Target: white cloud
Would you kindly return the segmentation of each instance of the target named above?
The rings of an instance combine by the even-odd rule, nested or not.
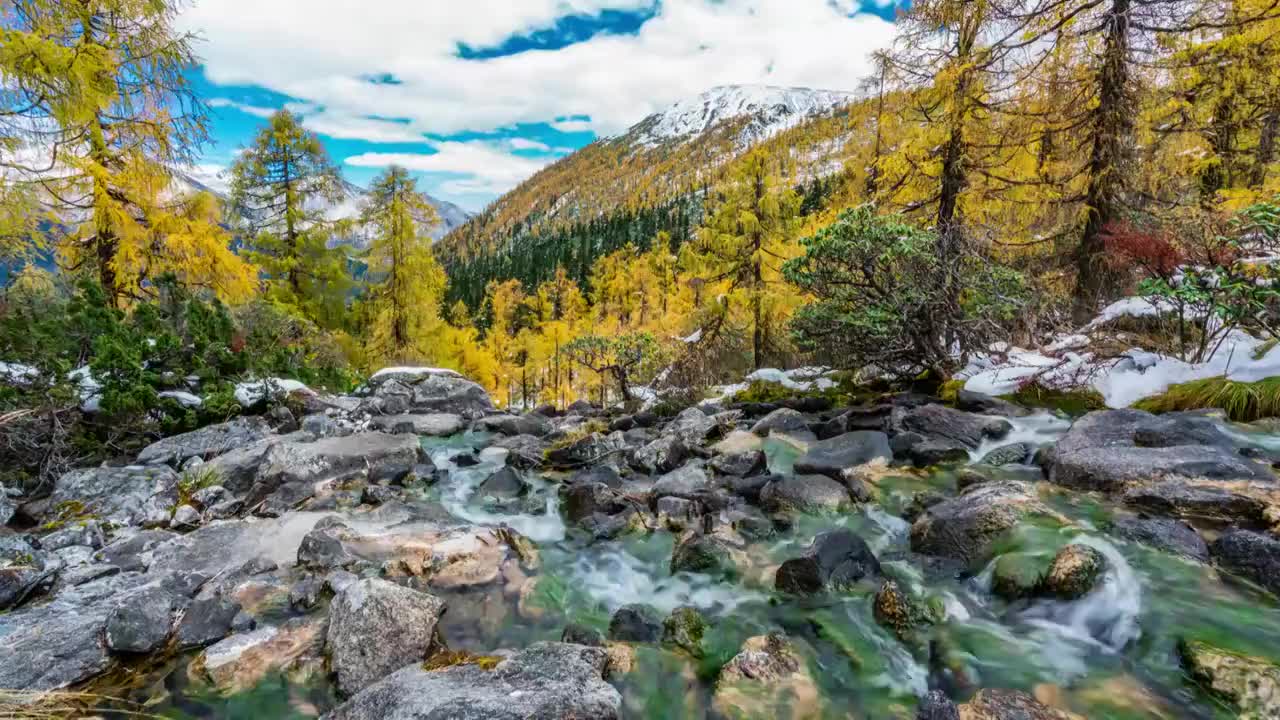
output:
[[[412,171],[458,175],[467,177],[447,180],[441,185],[441,191],[448,194],[499,194],[510,189],[545,165],[550,161],[517,156],[486,142],[433,142],[434,154],[370,152],[345,158],[345,163],[352,166],[378,168],[397,165]]]
[[[409,124],[391,121],[325,112],[301,115],[303,125],[313,132],[335,138],[344,139],[363,140],[374,143],[424,143],[423,131],[416,130]]]
[[[216,97],[208,100],[208,106],[216,108],[222,108],[224,107],[233,108],[242,112],[261,118],[268,118],[275,113],[278,109],[257,106],[241,103],[226,98]]]
[[[210,79],[217,83],[256,84],[321,106],[339,117],[362,117],[372,114],[408,118],[415,127],[434,134],[500,129],[521,122],[551,122],[565,116],[590,116],[589,127],[600,133],[616,133],[663,106],[720,84],[765,83],[852,91],[869,68],[865,54],[889,44],[893,25],[868,13],[847,19],[850,0],[667,0],[635,36],[602,35],[557,51],[537,51],[480,61],[455,58],[458,42],[480,47],[496,45],[509,36],[549,26],[564,13],[648,7],[650,0],[472,0],[466,3],[387,0],[362,4],[357,10],[346,0],[203,0],[184,12],[182,22],[208,39],[200,47]],[[399,83],[371,83],[361,78],[385,74],[393,75]]]
[[[564,120],[550,123],[552,127],[560,132],[569,133],[589,131],[593,129],[593,123],[589,120]]]
[[[547,144],[521,137],[514,137],[508,140],[509,146],[514,150],[533,150],[543,152],[549,152],[551,149]]]

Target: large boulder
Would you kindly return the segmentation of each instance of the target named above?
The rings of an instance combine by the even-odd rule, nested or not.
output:
[[[538,413],[530,413],[523,415],[502,414],[487,416],[476,421],[475,427],[480,430],[512,436],[523,435],[529,435],[541,438],[546,436],[552,432],[553,426],[548,418]]]
[[[246,499],[246,504],[252,507],[280,489],[292,485],[310,488],[323,481],[342,481],[359,478],[374,482],[398,480],[410,472],[420,460],[421,449],[418,439],[412,435],[395,435],[374,432],[325,438],[312,442],[287,442],[274,445],[269,449],[257,481]]]
[[[658,474],[670,472],[678,467],[687,455],[687,451],[683,443],[677,435],[665,435],[632,452],[631,464],[637,470],[650,474]]]
[[[403,367],[382,369],[368,379],[375,398],[399,398],[404,400],[410,410],[419,413],[449,413],[467,416],[478,417],[494,410],[492,401],[484,388],[453,371],[435,368]]]
[[[796,475],[779,477],[769,482],[759,492],[760,504],[767,510],[771,512],[796,511],[814,513],[819,512],[841,512],[850,508],[853,504],[848,488],[843,484],[825,475]]]
[[[109,615],[105,624],[104,641],[109,650],[118,653],[141,654],[155,652],[165,643],[171,631],[175,612],[186,604],[186,600],[167,587],[155,586],[142,589],[118,604]]]
[[[207,460],[231,450],[257,442],[271,435],[272,431],[265,418],[254,416],[236,418],[229,421],[208,426],[189,432],[165,438],[144,448],[137,457],[137,462],[144,465],[159,464],[180,465],[189,458],[198,457]]]
[[[913,524],[910,533],[911,549],[916,552],[950,558],[968,563],[980,563],[989,557],[993,544],[1021,520],[1031,514],[1051,515],[1049,510],[1038,501],[1031,486],[1017,481],[993,481],[970,487],[959,496],[931,505]]]
[[[1210,545],[1210,552],[1215,561],[1224,568],[1262,586],[1273,594],[1280,595],[1280,540],[1273,535],[1237,529],[1226,532]]]
[[[747,450],[747,451],[716,455],[709,463],[709,467],[720,475],[735,477],[751,477],[763,473],[767,467],[767,456],[760,450]]]
[[[741,649],[720,671],[708,717],[719,719],[734,718],[789,718],[793,720],[821,717],[821,694],[802,657],[788,638],[779,632],[747,639]]]
[[[690,407],[680,412],[664,429],[664,433],[677,435],[687,448],[702,447],[708,440],[720,435],[742,415],[737,411],[720,412],[709,415],[697,407]]]
[[[651,607],[639,604],[625,605],[616,611],[610,621],[608,636],[610,640],[625,642],[655,642],[660,638],[662,630],[659,617]]]
[[[710,481],[705,471],[701,466],[694,464],[688,464],[674,470],[662,476],[655,481],[651,491],[652,497],[656,499],[667,496],[671,496],[689,499],[694,499],[704,494],[708,489]]]
[[[1178,649],[1182,664],[1191,679],[1215,696],[1226,700],[1243,720],[1257,720],[1280,717],[1280,665],[1258,658],[1218,648],[1203,642],[1184,640],[1179,643]]]
[[[757,435],[766,436],[774,432],[784,433],[809,431],[809,418],[797,411],[789,408],[780,408],[769,413],[759,420],[752,426],[751,431]]]
[[[623,451],[627,448],[627,443],[621,432],[616,432],[605,435],[595,431],[570,440],[556,443],[546,451],[546,459],[549,465],[560,468],[576,468],[605,463],[621,464]]]
[[[56,479],[50,502],[55,511],[74,509],[76,515],[87,516],[118,525],[167,524],[172,510],[177,505],[179,476],[170,467],[153,466],[102,467],[69,471]]]
[[[446,413],[407,414],[375,415],[370,420],[370,425],[380,431],[393,434],[409,434],[434,437],[447,437],[461,432],[464,427],[464,420],[458,414]]]
[[[1280,498],[1280,487],[1272,482],[1234,481],[1176,478],[1145,485],[1135,486],[1123,493],[1121,500],[1130,507],[1147,513],[1220,522],[1237,522],[1251,525],[1264,524],[1276,500]]]
[[[1181,520],[1162,518],[1127,517],[1113,521],[1110,531],[1118,537],[1147,545],[1168,552],[1204,562],[1209,560],[1209,549],[1207,543],[1192,526]]]
[[[1222,429],[1220,422],[1204,415],[1191,413],[1170,413],[1143,419],[1136,424],[1133,437],[1134,443],[1140,447],[1172,447],[1188,445],[1204,445],[1235,449],[1235,443]]]
[[[819,534],[804,555],[785,561],[776,572],[775,585],[778,590],[798,594],[810,594],[847,589],[863,579],[880,575],[880,564],[865,541],[850,530],[838,529]]]
[[[481,483],[477,491],[480,496],[487,496],[502,499],[507,499],[517,497],[523,494],[528,490],[528,486],[518,472],[512,468],[504,466],[493,473]]]
[[[0,536],[0,611],[9,609],[37,596],[51,584],[59,567],[57,557],[34,547],[23,535]]]
[[[367,688],[325,716],[325,720],[532,720],[616,720],[620,717],[621,695],[602,678],[608,653],[602,648],[574,644],[545,642],[535,644],[488,669],[478,664],[462,664],[435,671],[425,670],[420,662],[403,668],[381,681]]]
[[[348,695],[356,693],[407,664],[425,659],[436,638],[436,627],[445,608],[445,602],[437,597],[376,578],[367,578],[349,585],[334,598],[325,644],[339,691]]]
[[[855,431],[811,444],[805,453],[795,460],[794,469],[797,474],[817,474],[839,479],[844,470],[876,460],[891,460],[893,455],[887,434],[876,431]]]
[[[1148,413],[1135,410],[1109,410],[1092,412],[1077,421],[1056,446],[1050,456],[1048,475],[1051,482],[1076,489],[1118,492],[1164,479],[1181,478],[1220,480],[1248,480],[1274,482],[1276,477],[1268,468],[1244,458],[1230,448],[1217,444],[1163,444],[1174,441],[1191,443],[1201,438],[1197,435],[1180,432],[1155,432],[1151,429],[1160,425],[1156,417]],[[1136,440],[1141,430],[1154,432],[1147,440],[1158,446],[1140,446]]]
[[[987,438],[997,439],[1008,434],[1012,427],[1007,420],[986,415],[979,415],[954,409],[938,404],[928,404],[903,411],[896,423],[903,430],[917,433],[927,438],[949,441],[975,450]]]

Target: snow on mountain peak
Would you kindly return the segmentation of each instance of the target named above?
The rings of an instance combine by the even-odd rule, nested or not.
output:
[[[632,129],[642,144],[655,145],[668,140],[687,137],[703,133],[723,121],[746,116],[754,118],[741,139],[749,143],[759,141],[798,124],[810,116],[828,111],[855,98],[851,93],[804,88],[757,85],[717,86],[695,97],[678,101],[665,110],[650,116]]]

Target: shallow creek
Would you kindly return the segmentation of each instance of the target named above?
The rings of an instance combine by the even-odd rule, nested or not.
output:
[[[1090,545],[1106,556],[1108,568],[1101,586],[1077,601],[1037,600],[1008,603],[990,592],[994,562],[958,579],[907,553],[909,524],[898,516],[918,491],[955,494],[955,472],[888,473],[875,482],[876,501],[844,516],[796,516],[791,527],[749,545],[750,568],[732,581],[669,571],[674,535],[662,530],[593,543],[564,524],[559,511],[555,477],[529,474],[533,492],[505,507],[476,496],[480,482],[505,463],[505,451],[486,449],[490,437],[471,432],[445,439],[423,439],[423,446],[448,476],[415,501],[438,506],[465,523],[510,525],[537,543],[542,558],[535,593],[519,606],[499,590],[450,594],[442,631],[451,648],[484,653],[557,638],[568,621],[604,630],[614,609],[642,602],[665,614],[682,604],[697,607],[709,622],[705,657],[698,661],[656,645],[639,648],[634,671],[612,680],[624,694],[624,716],[639,718],[703,718],[709,703],[717,670],[749,637],[780,628],[797,642],[821,691],[826,718],[909,718],[932,677],[958,698],[984,687],[1017,688],[1088,718],[1229,718],[1235,715],[1189,685],[1178,665],[1176,642],[1185,637],[1280,661],[1280,611],[1266,595],[1223,578],[1213,568],[1108,536],[1105,527],[1118,510],[1102,498],[1039,484],[1042,500],[1067,520],[1065,524],[1022,523],[1003,543],[1000,551],[1050,557],[1068,541]],[[872,610],[874,587],[841,596],[799,599],[773,592],[773,571],[781,561],[801,553],[816,533],[842,525],[862,534],[883,563],[885,574],[940,609],[945,618],[929,647],[909,647],[875,622]],[[311,718],[336,704],[332,689],[316,674],[305,684],[274,675],[245,693],[224,698],[187,680],[188,655],[159,668],[136,669],[130,700],[146,702],[145,712],[169,718]],[[1014,420],[1014,434],[1000,442],[1049,443],[1068,429],[1068,421],[1045,414]],[[763,443],[772,472],[788,472],[800,450],[786,439],[770,438]],[[1233,428],[1230,432],[1255,444],[1280,447],[1280,438]],[[449,458],[471,447],[479,450],[480,465],[457,468]],[[1038,479],[1038,468],[1009,471],[1025,479]]]

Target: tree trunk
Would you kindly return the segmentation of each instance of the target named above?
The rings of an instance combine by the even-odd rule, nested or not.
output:
[[[1125,157],[1132,138],[1133,121],[1129,99],[1129,24],[1130,0],[1113,0],[1107,19],[1102,64],[1098,71],[1098,103],[1092,112],[1091,130],[1093,140],[1088,172],[1089,181],[1086,196],[1087,217],[1076,257],[1075,319],[1082,323],[1094,314],[1099,302],[1117,291],[1121,275],[1105,264],[1104,232],[1107,225],[1118,218],[1123,208],[1122,196],[1125,185]]]
[[[1268,111],[1263,121],[1251,171],[1250,184],[1253,188],[1265,184],[1268,166],[1274,161],[1277,138],[1280,133],[1280,101],[1273,101],[1273,105]]]

